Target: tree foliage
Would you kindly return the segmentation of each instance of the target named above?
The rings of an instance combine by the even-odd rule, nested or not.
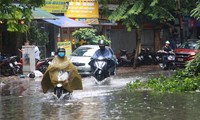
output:
[[[28,26],[25,24],[20,24],[20,21],[23,20],[27,23],[31,22],[32,18],[32,11],[34,8],[43,6],[45,4],[45,0],[1,0],[0,3],[0,20],[3,25],[3,22],[6,26],[7,30],[13,32],[15,31],[20,32],[24,32],[28,30]]]
[[[197,19],[198,21],[200,18],[200,2],[198,2],[196,3],[196,7],[194,7],[194,8],[191,12],[191,16]]]
[[[197,76],[200,72],[200,53],[196,54],[193,60],[189,61],[188,62],[186,65],[185,71],[184,69],[186,75],[189,76],[194,77],[192,76]],[[200,49],[200,40],[197,41],[199,48],[197,49]]]
[[[96,35],[97,30],[96,29],[86,28],[82,28],[78,30],[77,30],[72,33],[72,36],[78,40],[78,42],[82,40],[85,40],[86,42],[86,44],[97,44],[98,42],[98,40],[104,40],[106,43],[107,44],[109,45],[110,44],[110,40],[106,39],[107,38],[103,35]]]
[[[176,11],[176,4],[174,0],[166,0],[168,1],[162,0],[147,0],[149,1],[143,0],[119,0],[119,5],[117,8],[109,17],[110,20],[121,21],[122,21],[124,25],[128,28],[129,32],[132,28],[136,27],[137,28],[142,27],[143,24],[148,22],[149,23],[154,20],[158,20],[161,22],[171,21],[175,19],[171,11]]]
[[[29,29],[27,33],[28,33],[28,39],[32,45],[32,43],[37,43],[39,45],[45,45],[49,42],[48,39],[49,41],[48,35],[49,34],[42,29],[39,29],[37,25],[37,23],[33,22],[32,22]]]

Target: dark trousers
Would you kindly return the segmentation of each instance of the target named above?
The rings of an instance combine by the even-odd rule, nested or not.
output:
[[[166,66],[167,62],[167,55],[163,55],[163,66]]]

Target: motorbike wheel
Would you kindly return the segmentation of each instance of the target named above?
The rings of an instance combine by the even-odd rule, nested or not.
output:
[[[176,69],[176,67],[175,63],[171,63],[171,68],[169,69],[174,70]]]
[[[117,66],[120,67],[122,67],[124,64],[122,60],[120,59],[119,58]]]
[[[97,75],[94,77],[98,80],[96,81],[102,81],[103,80],[102,75]]]
[[[166,70],[166,67],[164,67],[163,63],[159,63],[159,65],[162,70]]]
[[[63,87],[57,87],[55,88],[54,89],[54,94],[58,97],[56,98],[60,98],[62,95],[63,91]]]
[[[1,74],[5,76],[11,76],[13,73],[13,68],[12,68],[8,65],[4,65],[2,66],[1,67]]]
[[[103,72],[104,71],[99,70],[97,71],[96,72],[94,76],[95,77],[97,81],[101,81],[106,78],[105,77],[105,76]]]
[[[17,65],[12,68],[13,71],[13,75],[17,75],[22,73],[22,67],[21,67]]]
[[[45,73],[45,72],[47,69],[49,65],[47,64],[42,64],[38,69],[40,72]]]

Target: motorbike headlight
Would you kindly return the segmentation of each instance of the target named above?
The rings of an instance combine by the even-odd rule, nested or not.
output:
[[[152,56],[151,55],[147,56],[151,59],[152,59]]]
[[[175,60],[175,57],[171,55],[169,55],[168,58],[168,60],[173,61],[171,60]]]

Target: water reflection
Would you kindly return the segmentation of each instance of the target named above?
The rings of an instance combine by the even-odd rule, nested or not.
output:
[[[55,119],[60,120],[82,120],[117,119],[121,120],[122,119],[147,120],[162,120],[160,119],[169,120],[195,120],[199,119],[200,115],[199,107],[200,107],[200,93],[179,93],[169,94],[168,93],[162,94],[157,94],[145,91],[143,92],[128,92],[124,90],[119,91],[114,91],[108,93],[101,96],[87,97],[80,99],[73,97],[69,100],[55,101],[57,100],[50,97],[48,99],[44,96],[40,98],[36,97],[21,97],[13,96],[1,97],[0,105],[1,107],[0,115],[0,119],[13,119],[17,120],[38,119],[47,119],[51,120]]]
[[[107,112],[109,116],[113,118],[117,118],[121,119],[126,118],[130,119],[133,118],[136,120],[162,120],[160,119],[169,120],[195,120],[200,118],[199,114],[200,112],[198,111],[200,103],[200,97],[199,93],[182,93],[166,94],[168,93],[162,94],[157,94],[144,91],[145,92],[136,92],[132,93],[128,92],[114,93],[110,102],[107,102]],[[108,112],[111,111],[110,113]]]
[[[20,94],[13,94],[10,96],[0,96],[0,120],[56,120],[115,120],[113,119],[120,120],[161,120],[198,120],[200,117],[200,93],[192,93],[188,92],[184,93],[175,93],[171,94],[167,93],[162,94],[154,93],[148,91],[138,92],[129,92],[124,90],[124,86],[129,82],[140,78],[136,76],[135,77],[131,76],[131,77],[125,76],[127,77],[113,77],[109,84],[96,85],[92,78],[85,78],[83,81],[84,86],[84,90],[74,91],[70,99],[57,100],[51,93],[43,94],[41,90],[40,81],[33,81],[31,80],[26,82],[25,91],[22,95]]]

